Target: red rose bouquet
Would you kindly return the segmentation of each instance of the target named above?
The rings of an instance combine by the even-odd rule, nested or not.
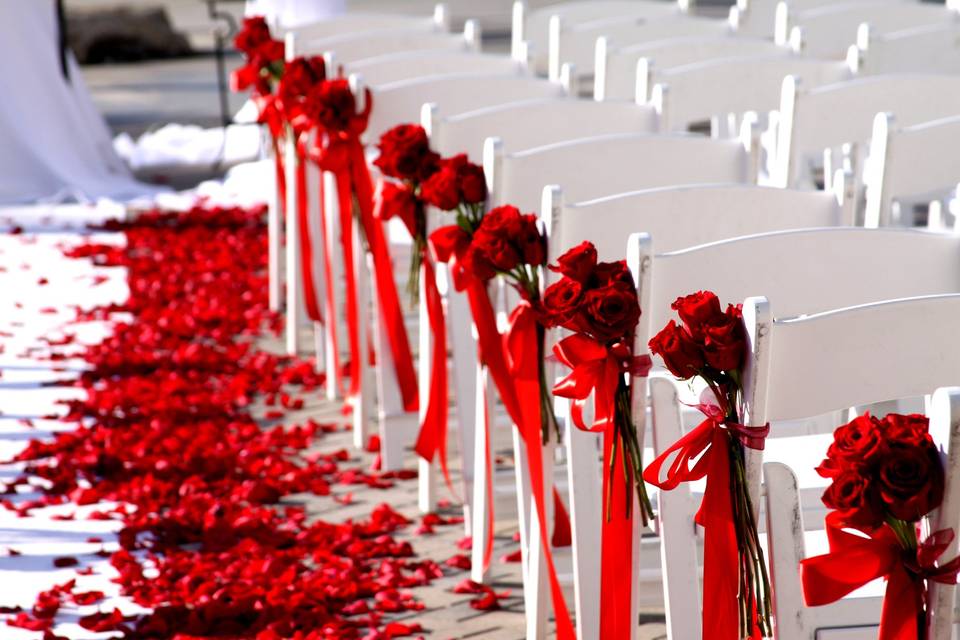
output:
[[[637,490],[644,525],[653,514],[642,476],[642,453],[632,413],[629,379],[635,376],[645,376],[649,369],[649,356],[634,356],[633,340],[641,312],[633,279],[624,261],[598,263],[596,248],[590,243],[585,242],[562,255],[556,264],[548,268],[564,276],[545,290],[541,304],[541,321],[547,328],[562,327],[574,333],[554,346],[555,355],[573,371],[553,388],[554,394],[574,400],[573,422],[583,430],[610,432],[610,450],[607,461],[606,514],[610,518],[615,475],[621,476],[626,483],[627,505],[632,505],[633,487]],[[595,423],[589,427],[582,421],[582,406],[592,393],[594,397]]]
[[[273,39],[268,25],[262,16],[246,17],[234,41],[235,47],[245,55],[245,65],[232,72],[231,83],[235,92],[249,89],[256,95],[270,95],[273,91],[273,86],[283,73],[285,52],[284,42]]]
[[[380,153],[374,163],[390,181],[383,181],[380,191],[380,217],[385,220],[395,216],[403,222],[414,240],[407,286],[412,305],[419,299],[419,278],[426,251],[426,220],[424,203],[420,195],[421,183],[436,172],[440,162],[440,156],[430,149],[428,135],[420,125],[403,124],[390,129],[381,136],[378,147]]]
[[[918,529],[921,521],[943,501],[945,476],[939,453],[928,431],[926,416],[890,414],[881,419],[866,414],[837,429],[826,458],[817,470],[832,481],[821,499],[830,510],[826,522],[831,551],[827,554],[802,560],[801,575],[805,601],[808,606],[827,605],[875,578],[886,577],[887,584],[879,635],[880,640],[917,640],[927,637],[928,584],[931,580],[947,584],[956,583],[960,558],[938,565],[934,564],[956,535],[952,529],[938,531],[919,543]],[[859,534],[842,530],[856,529]]]
[[[678,299],[672,305],[682,323],[671,321],[648,343],[652,353],[660,356],[668,369],[681,380],[701,379],[713,395],[698,406],[707,417],[700,425],[660,455],[644,472],[644,480],[665,490],[673,489],[681,482],[707,478],[707,486],[697,520],[705,529],[703,626],[704,637],[725,639],[770,636],[770,587],[745,470],[745,448],[761,449],[769,427],[747,427],[742,424],[742,367],[747,349],[746,334],[739,305],[728,305],[724,311],[716,294],[701,291]],[[662,467],[667,467],[666,479],[661,478]]]

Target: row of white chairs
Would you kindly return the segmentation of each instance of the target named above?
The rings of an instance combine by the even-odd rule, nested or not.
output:
[[[379,112],[386,119],[372,123],[371,133],[401,121],[415,120],[420,111],[435,148],[446,154],[464,151],[483,159],[490,184],[491,204],[510,202],[526,210],[540,210],[550,234],[552,256],[561,251],[566,238],[573,244],[588,238],[599,242],[605,259],[626,256],[623,238],[631,232],[646,231],[652,240],[632,240],[631,263],[637,275],[645,312],[665,314],[667,303],[659,310],[648,296],[655,296],[660,285],[666,298],[685,292],[683,274],[702,277],[687,290],[714,286],[723,297],[736,300],[759,292],[773,297],[780,317],[897,297],[901,291],[909,295],[960,291],[954,282],[943,278],[928,282],[908,278],[910,262],[891,264],[882,253],[855,268],[850,263],[869,249],[900,251],[900,247],[915,246],[917,251],[905,250],[897,256],[922,256],[942,275],[956,266],[947,259],[938,260],[951,249],[938,235],[926,245],[928,235],[905,231],[836,230],[782,233],[785,228],[849,225],[855,216],[855,178],[847,172],[830,181],[837,195],[749,186],[755,182],[759,164],[755,118],[746,117],[740,140],[712,140],[684,134],[653,135],[664,128],[664,100],[658,104],[645,95],[640,103],[590,102],[564,97],[562,85],[532,80],[517,60],[510,60],[506,75],[498,69],[474,69],[473,75],[386,83],[374,87]],[[870,132],[878,143],[869,165],[876,187],[866,191],[878,203],[867,208],[876,224],[889,223],[899,196],[930,193],[958,182],[955,163],[944,161],[944,150],[955,148],[960,124],[955,119],[898,129],[889,126],[890,119],[884,115]],[[575,580],[578,627],[582,638],[595,637],[594,623],[598,614],[596,565],[588,554],[599,546],[587,538],[595,520],[589,511],[601,502],[590,481],[600,477],[588,471],[598,460],[589,447],[568,445],[567,450],[570,497],[576,544]],[[472,429],[477,389],[482,379],[477,370],[465,310],[455,294],[448,299],[452,330],[461,329],[453,338],[453,363],[458,417],[466,481],[488,453],[477,429]],[[849,270],[848,280],[860,283],[881,269],[887,288],[868,288],[861,297],[844,295],[844,288],[827,277],[816,292],[807,280],[806,297],[822,294],[821,306],[806,305],[788,285],[776,289],[785,251],[799,242],[808,252],[797,251],[799,265],[835,265]],[[543,637],[546,627],[547,600],[540,568],[538,542],[529,505],[529,477],[521,466],[518,495],[525,562],[525,594],[528,616],[528,637]],[[683,504],[678,495],[659,496],[662,518],[677,518],[661,522],[660,539],[672,543],[664,546],[666,601],[671,604],[670,582],[683,591],[697,584],[696,567],[687,576],[675,550],[697,541],[687,517],[688,536],[680,530],[685,513],[668,505]],[[752,283],[718,281],[713,285],[701,282],[704,274],[715,272],[716,258],[725,252],[743,257],[757,255],[754,271],[767,279]],[[684,631],[685,625],[698,623],[695,604],[684,607],[669,605],[668,627],[673,638],[697,637]],[[382,63],[398,70],[423,67],[418,63],[445,57],[426,48],[421,53],[399,54],[409,59],[394,63],[394,54],[381,57]],[[483,515],[485,483],[473,483],[472,533],[482,539],[486,520]],[[381,419],[385,464],[402,459],[404,445],[396,436],[401,430],[387,428]],[[830,411],[889,397],[851,396],[833,397]],[[424,508],[435,506],[435,475],[428,468],[421,503]],[[927,393],[940,384],[957,384],[946,375],[921,389],[918,384],[889,398]],[[380,65],[370,60],[351,61],[336,48],[334,60],[346,62],[346,68],[363,67],[372,75]],[[466,52],[462,40],[448,46],[465,66],[472,65],[479,55]],[[737,84],[703,87],[703,95],[692,94],[681,102],[712,96],[720,89],[735,93]],[[686,247],[744,235],[780,232],[673,253]],[[597,215],[607,215],[610,233],[593,239],[589,234],[598,232]],[[669,423],[662,434],[654,416],[655,439],[661,445],[670,443]],[[389,376],[381,376],[377,384],[381,398],[389,397]],[[830,138],[829,146],[864,140],[859,129],[855,140]],[[498,90],[507,86],[530,92],[522,96],[507,91],[496,100]],[[494,56],[482,56],[477,65],[503,63]],[[658,380],[650,381],[654,407],[658,398]],[[495,132],[502,141],[487,140],[480,155],[479,142]],[[850,245],[847,261],[831,262],[830,257],[842,256]],[[807,137],[798,132],[791,142],[806,144]],[[684,272],[685,259],[689,265],[702,265],[699,270]],[[825,82],[826,87],[841,87],[858,81],[837,83]],[[542,186],[558,183],[563,189],[551,188],[541,195]],[[565,75],[569,92],[573,75],[569,66]],[[928,312],[931,305],[947,308],[949,303],[923,303]],[[567,429],[568,440],[585,435]],[[814,633],[821,623],[808,615]],[[474,557],[474,577],[483,565]],[[695,230],[701,234],[693,239],[681,235]],[[773,558],[775,569],[790,569]],[[679,265],[670,280],[670,264]],[[936,373],[953,372],[946,364]],[[389,407],[380,406],[380,414],[390,414]],[[901,307],[913,313],[915,307],[904,303]],[[777,409],[770,414],[775,419],[783,417]],[[799,606],[798,598],[782,606]],[[777,543],[783,545],[790,538],[778,537]],[[930,250],[933,246],[947,247],[941,252]],[[430,344],[421,342],[421,356]],[[673,422],[675,432],[681,428],[679,420]],[[867,622],[877,620],[873,609]],[[731,211],[743,213],[732,220]],[[638,89],[634,97],[649,93]],[[920,113],[917,123],[928,120]],[[657,217],[659,210],[672,214]],[[399,96],[412,95],[406,103]],[[527,99],[511,105],[519,96]],[[859,109],[870,110],[867,102]],[[424,101],[434,104],[420,108]]]

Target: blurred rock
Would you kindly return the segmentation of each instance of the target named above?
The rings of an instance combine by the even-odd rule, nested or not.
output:
[[[69,44],[81,64],[95,64],[107,62],[129,61],[186,56],[194,53],[185,35],[174,30],[166,11],[163,7],[139,7],[135,8],[118,6],[83,9],[69,9],[67,16],[67,29]]]

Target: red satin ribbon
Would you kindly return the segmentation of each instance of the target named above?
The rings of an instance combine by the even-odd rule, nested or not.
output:
[[[626,346],[610,347],[581,334],[574,334],[557,343],[553,350],[560,362],[571,369],[571,373],[556,384],[553,390],[555,395],[571,399],[571,420],[579,429],[590,432],[603,432],[604,468],[613,470],[612,488],[610,474],[603,473],[603,495],[611,498],[602,524],[601,553],[600,637],[616,640],[629,637],[635,622],[632,618],[632,569],[634,509],[628,507],[628,501],[634,502],[627,489],[635,482],[631,470],[629,479],[623,464],[612,459],[615,439],[616,394],[626,366],[635,377],[646,377],[652,364],[648,355],[633,357]],[[592,394],[594,403],[594,423],[586,425],[582,411]],[[626,455],[621,445],[620,455]]]
[[[432,338],[431,374],[427,404],[415,447],[416,454],[431,463],[438,454],[441,468],[446,485],[453,495],[457,496],[450,476],[448,460],[448,409],[449,397],[446,355],[447,351],[446,325],[442,297],[437,287],[435,268],[429,251],[424,250],[421,262],[421,273],[429,326]],[[416,235],[416,221],[398,211],[389,210],[383,198],[377,198],[374,217],[383,223],[393,217],[400,218],[412,238]]]
[[[695,521],[705,529],[704,550],[704,577],[702,623],[702,637],[714,640],[740,640],[740,627],[738,597],[739,589],[739,552],[732,507],[730,476],[729,439],[736,436],[745,447],[761,450],[770,426],[751,427],[723,421],[723,413],[717,406],[699,405],[707,418],[660,455],[644,470],[643,477],[646,482],[665,490],[672,490],[681,483],[707,478],[706,489]],[[754,620],[750,622],[754,630],[750,637],[759,640],[760,635]],[[669,462],[665,479],[661,479],[661,470]]]
[[[359,373],[361,364],[357,301],[357,283],[352,262],[353,248],[351,226],[352,199],[356,196],[360,222],[373,262],[381,320],[389,342],[398,383],[405,411],[416,411],[418,407],[418,393],[411,352],[399,300],[386,238],[381,225],[375,222],[373,210],[373,187],[359,135],[365,130],[372,104],[372,97],[368,91],[366,97],[366,110],[352,121],[349,130],[330,135],[326,146],[320,149],[315,159],[322,169],[335,173],[342,221],[341,238],[344,252],[347,299],[347,314],[349,341],[351,352],[351,394],[355,395],[359,389]]]
[[[536,313],[528,302],[522,301],[512,313],[510,319],[510,327],[504,339],[509,360],[513,383],[520,406],[520,419],[516,424],[526,444],[532,492],[537,509],[541,543],[547,565],[549,581],[557,627],[558,640],[572,640],[576,638],[553,560],[546,516],[546,501],[544,487],[544,472],[540,399],[541,395],[539,364],[541,360],[539,326],[536,319]]]
[[[935,532],[925,540],[913,554],[904,549],[889,526],[883,526],[868,537],[843,530],[838,512],[830,512],[826,521],[830,553],[802,560],[800,570],[804,599],[807,606],[818,606],[835,602],[851,592],[877,578],[887,578],[887,585],[883,601],[878,640],[920,640],[925,632],[918,622],[923,613],[927,592],[923,581],[931,580],[944,584],[955,584],[960,570],[960,557],[938,566],[934,563],[945,551],[954,538],[954,530],[946,529]]]
[[[308,318],[314,322],[324,322],[319,306],[314,275],[313,245],[308,214],[308,201],[306,167],[306,148],[302,139],[297,139],[297,146],[296,189],[297,195],[297,216],[300,235],[301,272],[303,276],[305,305]]]

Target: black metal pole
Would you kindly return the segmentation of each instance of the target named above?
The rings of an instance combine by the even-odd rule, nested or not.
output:
[[[70,82],[70,73],[68,61],[68,43],[67,24],[63,0],[56,0],[57,38],[57,45],[62,75],[67,82]]]

